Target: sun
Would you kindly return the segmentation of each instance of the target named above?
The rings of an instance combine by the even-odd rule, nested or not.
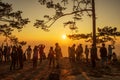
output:
[[[64,33],[62,36],[62,39],[66,39],[66,35]]]

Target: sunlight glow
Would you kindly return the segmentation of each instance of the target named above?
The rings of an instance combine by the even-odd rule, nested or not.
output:
[[[66,34],[63,34],[62,37],[62,39],[66,39]]]

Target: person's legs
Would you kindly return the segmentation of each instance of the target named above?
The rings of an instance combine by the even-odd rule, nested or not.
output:
[[[105,57],[102,57],[101,60],[101,66],[104,67],[106,66],[107,61]]]
[[[49,66],[51,66],[52,59],[50,57],[49,62]]]
[[[95,59],[91,59],[92,64],[92,68],[95,68],[96,66],[96,64]]]

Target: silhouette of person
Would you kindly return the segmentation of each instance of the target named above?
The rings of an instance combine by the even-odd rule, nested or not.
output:
[[[37,68],[37,64],[38,56],[38,46],[34,46],[33,53],[33,67],[34,69]]]
[[[55,53],[52,46],[51,48],[50,46],[50,49],[48,55],[49,62],[49,66],[51,66],[52,63],[54,68],[55,64]]]
[[[29,60],[30,62],[32,51],[30,44],[26,50],[28,62]]]
[[[62,56],[61,48],[58,43],[55,43],[55,51],[54,49],[56,56],[57,66],[59,66],[60,59]]]
[[[17,55],[17,50],[16,46],[13,46],[12,48],[11,57],[11,61],[10,70],[14,69],[14,71],[16,67]]]
[[[40,62],[41,64],[44,58],[45,52],[44,54],[45,44],[44,46],[43,44],[39,46],[39,50],[40,58]]]
[[[103,43],[101,48],[100,49],[100,53],[101,61],[101,65],[104,67],[106,67],[107,63],[107,50],[104,43]]]
[[[86,44],[85,49],[85,51],[86,61],[88,64],[88,62],[89,50],[88,46]]]
[[[7,59],[7,46],[4,46],[3,55],[6,63]]]
[[[77,51],[77,56],[75,57],[78,57],[78,61],[82,60],[82,56],[83,50],[82,44],[79,44]]]
[[[75,62],[75,53],[76,55],[75,46],[77,45],[73,44],[71,48],[71,53],[72,61]]]
[[[113,54],[112,50],[114,49],[114,45],[113,47],[110,45],[108,45],[108,60],[111,64],[112,52]]]
[[[23,69],[23,53],[22,46],[19,46],[18,49],[18,55],[19,67],[21,69]]]
[[[96,66],[96,54],[95,56],[96,52],[95,54],[96,47],[95,49],[93,43],[92,46],[90,50],[90,55],[92,66],[92,68],[95,68]]]
[[[80,59],[80,45],[78,45],[76,49],[76,61],[78,61],[79,63]]]
[[[10,53],[11,47],[9,46],[7,46],[7,51],[6,55],[7,61],[10,61]]]
[[[2,62],[2,56],[3,52],[2,51],[2,47],[0,45],[0,62]]]
[[[118,61],[117,56],[115,52],[113,52],[112,57],[112,63],[114,64],[118,63],[116,62]]]
[[[69,61],[72,62],[72,56],[71,47],[69,45],[68,49],[68,53]]]

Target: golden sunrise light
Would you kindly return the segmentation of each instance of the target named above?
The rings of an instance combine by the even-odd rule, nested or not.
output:
[[[120,0],[0,0],[0,80],[58,80],[113,80],[120,80],[120,8]]]
[[[62,36],[62,40],[63,38],[65,41],[66,37],[66,34],[63,34]]]

